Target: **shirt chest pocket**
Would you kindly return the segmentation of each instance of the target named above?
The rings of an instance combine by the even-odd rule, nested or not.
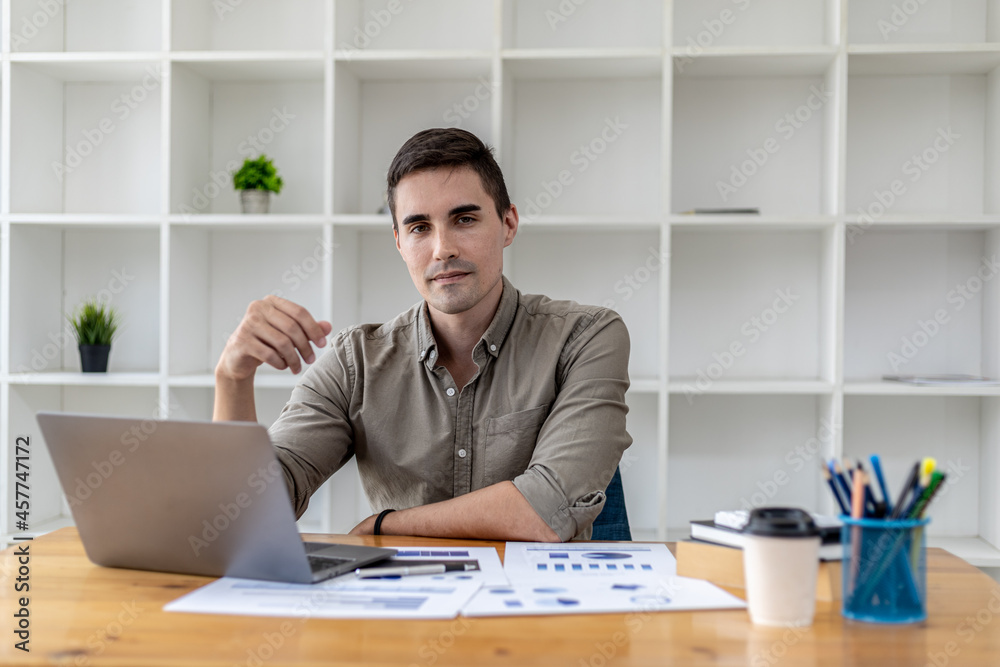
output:
[[[549,405],[521,411],[486,420],[486,433],[484,451],[484,473],[485,483],[489,485],[504,481],[511,480],[526,470],[533,454],[540,429],[548,415]]]

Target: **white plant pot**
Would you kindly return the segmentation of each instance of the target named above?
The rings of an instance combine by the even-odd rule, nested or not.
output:
[[[265,190],[252,189],[240,190],[240,197],[243,214],[265,214],[269,212],[270,192]]]

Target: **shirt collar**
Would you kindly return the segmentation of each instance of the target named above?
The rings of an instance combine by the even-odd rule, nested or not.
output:
[[[520,293],[509,281],[506,276],[502,276],[503,288],[500,301],[496,312],[490,324],[480,340],[480,344],[484,347],[485,351],[495,357],[499,355],[500,350],[512,325],[519,300]],[[430,321],[427,303],[424,301],[417,311],[417,350],[418,360],[423,362],[428,368],[432,369],[436,366],[437,354],[436,345]]]

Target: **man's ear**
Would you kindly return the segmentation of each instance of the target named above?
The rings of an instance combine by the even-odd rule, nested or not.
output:
[[[517,232],[519,224],[519,215],[515,204],[511,204],[502,221],[505,229],[505,236],[504,247],[508,247],[512,242]]]
[[[395,243],[397,250],[401,251],[399,239],[398,227],[394,223],[393,228],[393,232]]]

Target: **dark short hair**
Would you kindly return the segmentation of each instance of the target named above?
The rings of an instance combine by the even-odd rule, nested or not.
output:
[[[502,219],[511,206],[510,200],[501,170],[494,157],[492,150],[473,133],[457,128],[432,128],[417,133],[404,143],[392,161],[387,174],[387,195],[395,229],[397,225],[395,211],[395,191],[400,181],[406,176],[417,171],[445,167],[469,167],[477,173],[484,189],[494,201],[498,216]]]

